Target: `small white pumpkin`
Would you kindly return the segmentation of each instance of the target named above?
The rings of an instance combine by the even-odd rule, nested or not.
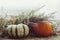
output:
[[[7,16],[7,18],[6,16],[4,20],[6,24],[12,24],[13,22],[13,18],[11,16]]]
[[[21,19],[17,16],[8,16],[4,18],[5,23],[10,25],[11,24],[17,24],[21,22]]]
[[[16,25],[7,25],[7,31],[10,36],[16,37],[16,36],[20,37],[27,36],[29,33],[29,27],[27,25],[23,24],[20,24]]]

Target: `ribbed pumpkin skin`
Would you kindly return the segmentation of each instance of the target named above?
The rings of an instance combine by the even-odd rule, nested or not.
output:
[[[9,35],[9,36],[16,37],[24,37],[28,35],[29,33],[29,29],[27,25],[23,24],[19,24],[17,25],[8,25],[7,27],[7,31]]]
[[[38,22],[33,24],[32,29],[34,32],[35,33],[40,36],[49,36],[52,32],[52,26],[49,22],[45,21],[47,22]]]

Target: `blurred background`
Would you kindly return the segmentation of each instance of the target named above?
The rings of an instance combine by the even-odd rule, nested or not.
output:
[[[26,12],[26,15],[29,11],[38,9],[42,6],[45,6],[39,10],[37,10],[39,11],[34,14],[38,15],[42,13],[49,14],[53,12],[56,12],[55,19],[55,20],[59,20],[59,23],[58,24],[60,25],[60,0],[0,0],[0,17],[2,14],[3,18],[6,14],[9,15],[17,15],[22,12]],[[60,26],[57,28],[60,30]]]
[[[5,14],[10,15],[19,15],[17,14],[21,12],[19,11],[28,11],[35,10],[39,8],[44,5],[46,6],[44,7],[37,12],[36,14],[39,13],[37,14],[43,13],[48,14],[56,11],[56,16],[55,14],[56,19],[60,20],[60,0],[0,0],[0,15],[4,16]]]

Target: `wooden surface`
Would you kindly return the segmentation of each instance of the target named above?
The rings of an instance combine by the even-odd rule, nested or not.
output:
[[[55,36],[44,37],[29,37],[17,39],[6,39],[0,38],[0,40],[60,40],[60,35],[57,35]]]

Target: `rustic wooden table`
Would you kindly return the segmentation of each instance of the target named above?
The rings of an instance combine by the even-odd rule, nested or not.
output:
[[[60,40],[60,35],[55,35],[55,36],[43,37],[29,37],[25,38],[15,39],[8,39],[4,38],[6,39],[0,38],[0,40]]]

